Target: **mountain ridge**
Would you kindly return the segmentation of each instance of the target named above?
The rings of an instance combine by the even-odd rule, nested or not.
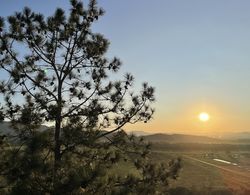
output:
[[[155,134],[148,135],[144,136],[141,136],[147,141],[152,142],[171,143],[206,143],[210,144],[233,143],[250,143],[250,138],[240,139],[236,137],[236,138],[231,139],[217,138],[213,138],[213,137],[197,135],[181,134],[174,133],[174,134],[157,133]]]

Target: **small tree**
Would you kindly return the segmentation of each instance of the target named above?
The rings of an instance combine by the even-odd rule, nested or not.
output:
[[[0,68],[9,74],[9,79],[1,81],[0,90],[4,97],[5,103],[1,106],[0,119],[10,119],[15,130],[7,139],[3,136],[0,143],[12,145],[12,149],[6,146],[1,148],[1,162],[2,184],[13,194],[74,194],[125,193],[154,192],[157,185],[165,184],[168,178],[176,175],[178,168],[174,162],[168,167],[151,165],[147,159],[149,145],[133,136],[129,136],[121,129],[126,123],[146,122],[151,119],[154,110],[150,108],[150,103],[154,101],[154,88],[144,83],[141,91],[137,95],[130,90],[134,79],[131,74],[127,74],[120,81],[112,81],[111,73],[119,70],[121,63],[117,57],[110,60],[104,56],[110,43],[102,35],[91,31],[91,26],[105,12],[96,6],[96,1],[91,0],[87,8],[83,7],[82,2],[71,0],[71,8],[68,16],[59,7],[53,15],[45,19],[43,15],[35,13],[26,7],[23,11],[8,17],[8,27],[4,23],[4,19],[0,17]],[[127,160],[138,169],[139,176],[126,174],[119,176],[110,175],[108,170],[121,159]],[[40,125],[47,121],[55,125],[48,129],[42,129]]]

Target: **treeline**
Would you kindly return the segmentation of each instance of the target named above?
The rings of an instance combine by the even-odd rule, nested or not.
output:
[[[221,151],[250,151],[250,144],[244,144],[246,145],[240,144],[239,145],[233,144],[212,144],[194,143],[153,143],[152,145],[152,149],[155,150],[160,150],[179,151],[191,151],[189,150],[201,151],[205,150],[216,151],[220,150]]]

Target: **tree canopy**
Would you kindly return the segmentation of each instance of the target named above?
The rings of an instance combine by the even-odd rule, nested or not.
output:
[[[66,13],[62,8],[57,8],[52,16],[45,18],[42,14],[33,12],[30,8],[26,7],[21,12],[17,12],[6,19],[0,17],[0,71],[8,73],[8,78],[0,81],[0,92],[5,99],[0,105],[0,121],[9,120],[14,131],[1,136],[0,160],[1,166],[0,187],[3,193],[18,194],[125,194],[156,193],[157,186],[167,186],[169,177],[175,178],[179,168],[179,160],[171,162],[168,166],[152,164],[148,157],[150,145],[135,136],[126,134],[121,128],[128,123],[146,122],[150,120],[154,112],[150,105],[154,100],[154,88],[145,83],[137,94],[132,89],[134,79],[132,75],[128,73],[119,80],[114,80],[112,75],[120,69],[121,61],[116,57],[109,59],[105,56],[110,42],[102,34],[92,32],[91,27],[104,13],[103,9],[98,7],[95,0],[91,0],[86,7],[81,1],[71,0],[71,10]],[[138,174],[132,174],[126,170],[121,174],[111,174],[113,167],[120,163],[127,163],[132,165]],[[46,128],[42,126],[45,122],[54,123],[52,127]],[[166,190],[162,187],[158,189]]]

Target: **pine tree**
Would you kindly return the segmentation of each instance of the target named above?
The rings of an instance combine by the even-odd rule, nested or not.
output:
[[[168,166],[152,164],[148,158],[150,146],[141,139],[126,134],[121,128],[128,123],[147,122],[155,111],[150,106],[154,99],[154,88],[144,83],[140,92],[136,94],[131,90],[134,79],[131,74],[127,74],[119,81],[112,81],[112,74],[119,70],[121,63],[118,58],[109,59],[105,57],[109,44],[102,34],[92,32],[91,27],[104,13],[103,9],[98,7],[95,0],[91,0],[88,6],[84,7],[82,2],[75,0],[71,0],[71,8],[69,14],[65,14],[64,9],[58,8],[52,16],[46,18],[41,14],[34,13],[27,7],[7,18],[8,25],[5,25],[5,20],[0,17],[0,70],[8,73],[9,79],[0,82],[0,91],[4,97],[4,101],[0,107],[0,120],[9,119],[15,131],[7,135],[2,135],[0,146],[1,168],[0,187],[4,188],[2,192],[13,194],[139,194],[155,194],[157,186],[167,186],[168,179],[176,177],[179,167],[179,160],[175,161]],[[138,170],[139,176],[129,174],[125,171],[123,175],[113,175],[109,173],[114,165],[119,164],[122,160],[133,165]],[[52,127],[44,129],[41,125],[46,122],[55,123]]]

